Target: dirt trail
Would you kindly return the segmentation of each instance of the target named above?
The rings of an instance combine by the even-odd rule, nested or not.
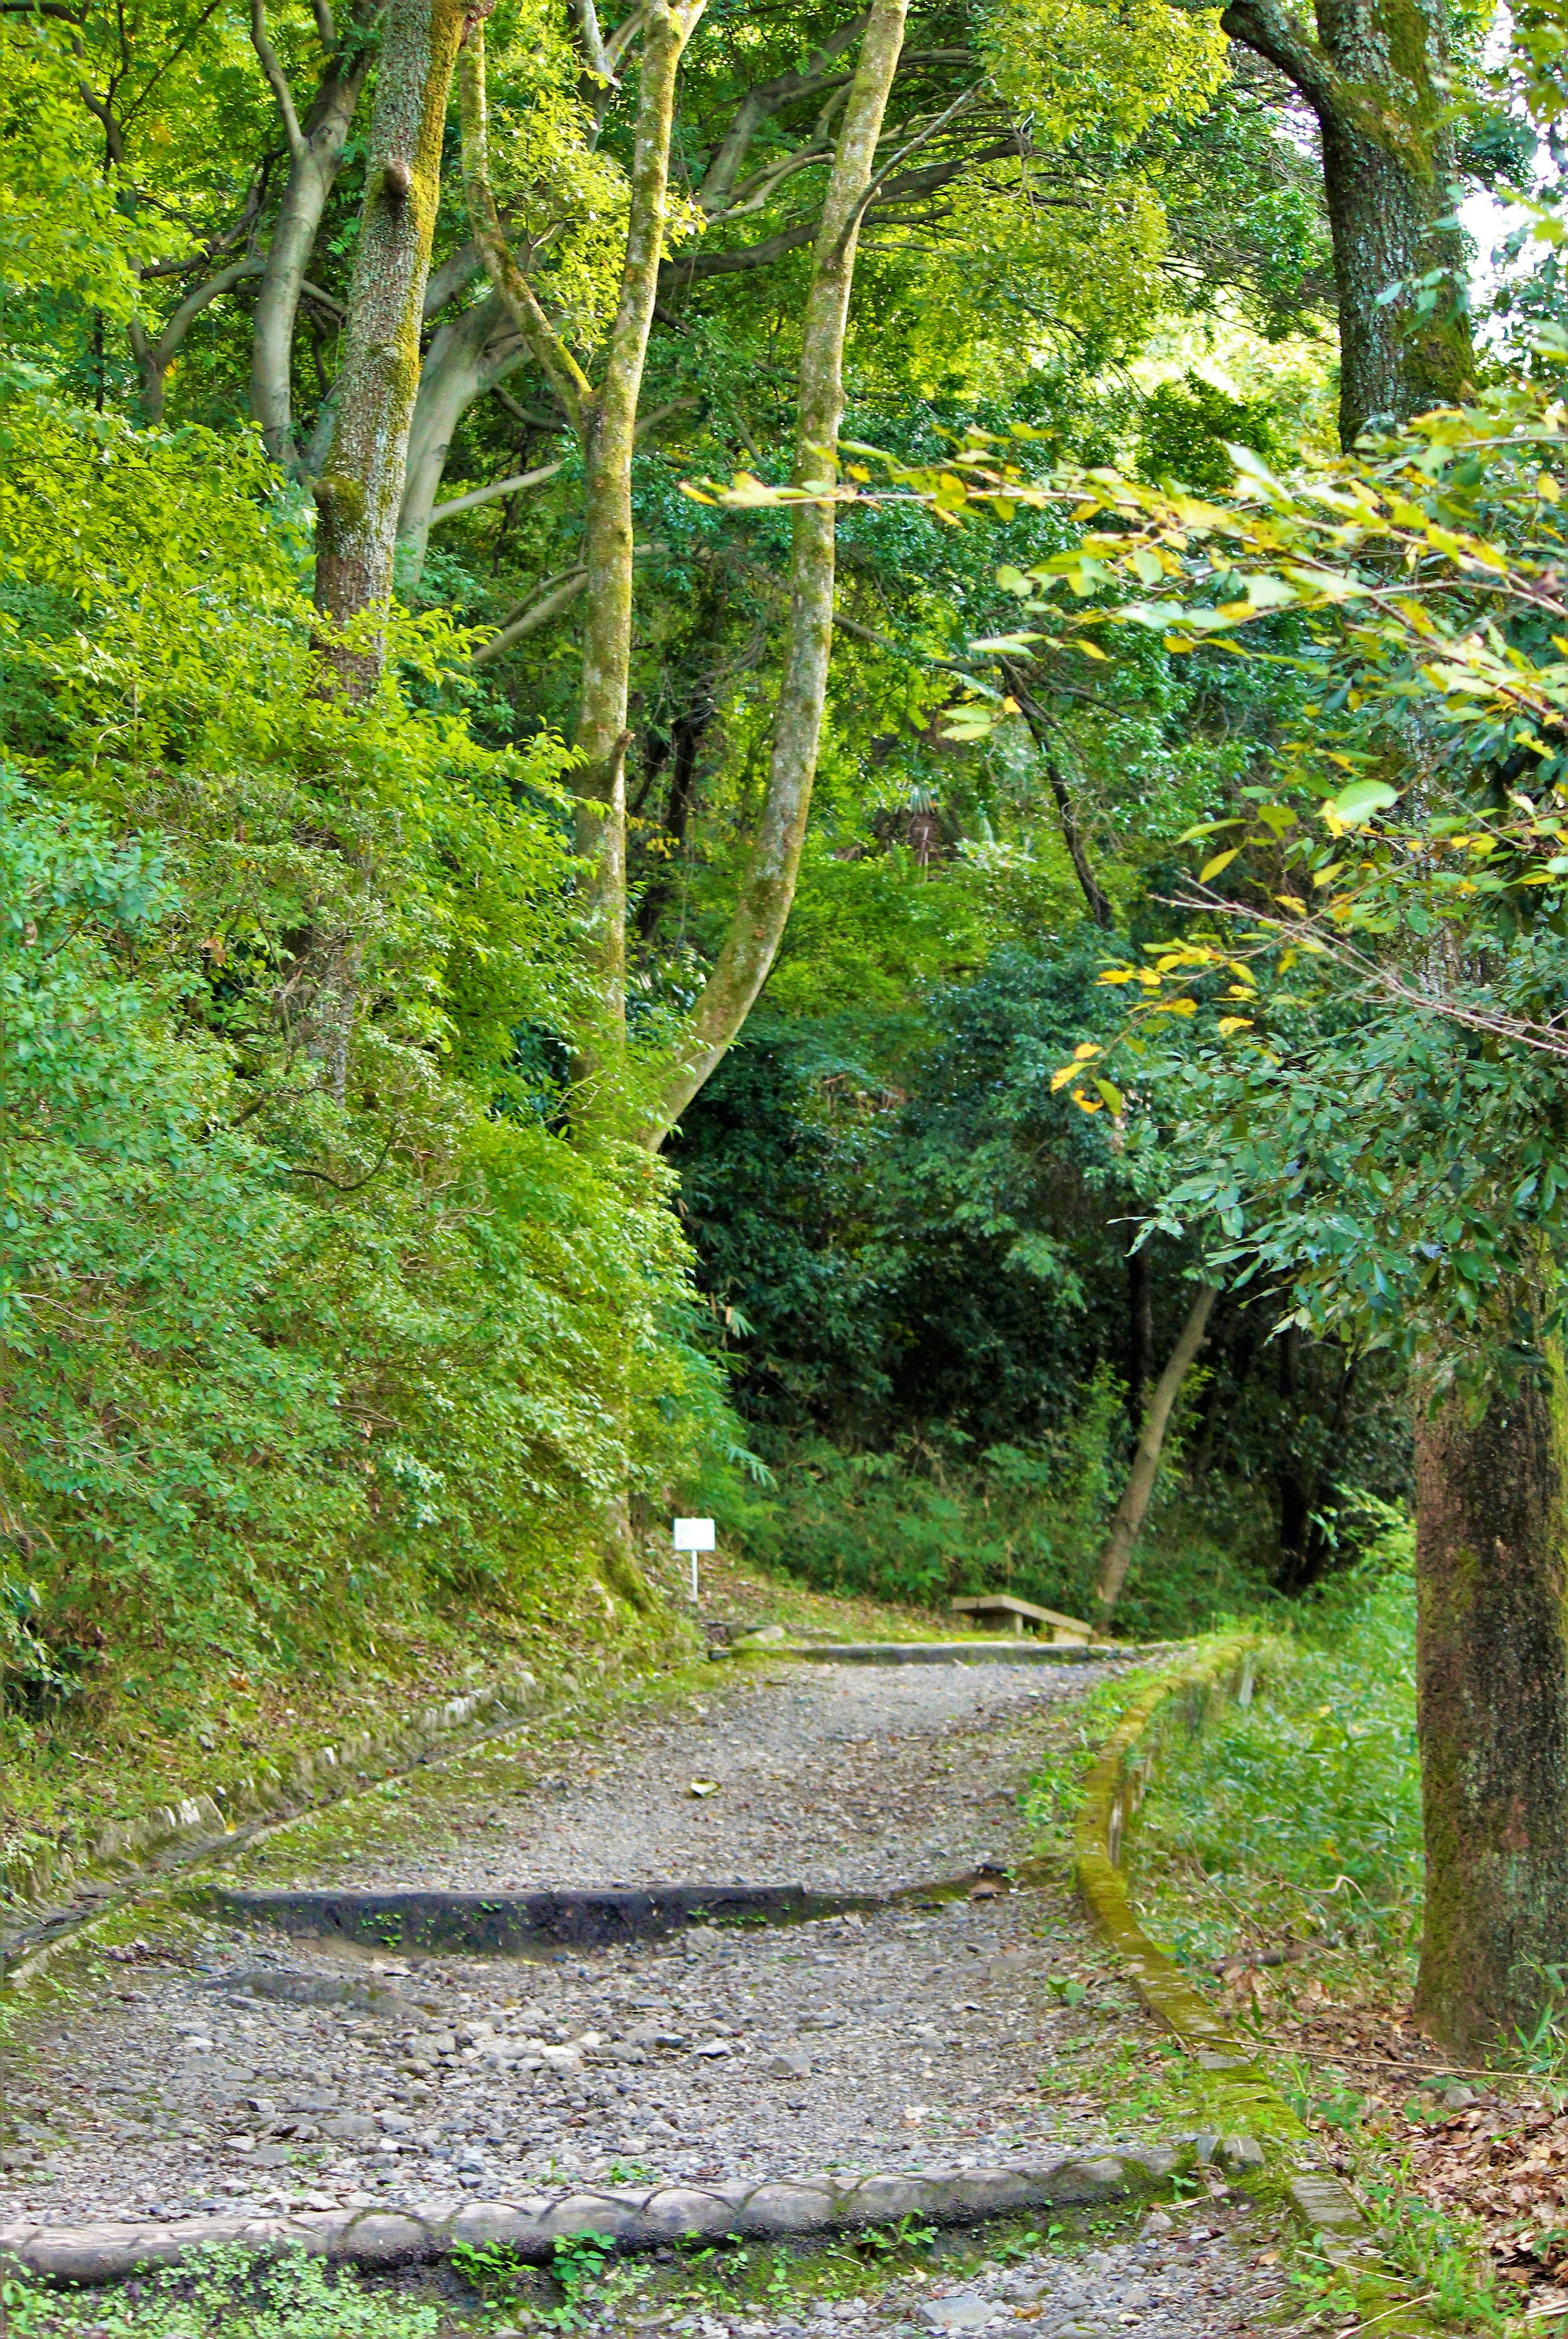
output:
[[[1139,2107],[1106,2104],[1075,2079],[1076,2058],[1144,2029],[1130,1996],[1109,1974],[1065,1885],[738,1933],[700,1927],[662,1940],[548,1959],[392,1956],[182,1919],[115,1952],[62,2025],[39,2037],[11,2097],[21,2122],[0,2215],[54,2223],[270,2206],[401,2206],[439,2214],[466,2200],[507,2199],[568,2177],[681,2178],[973,2161],[1137,2132]],[[920,1666],[892,1670],[788,1665],[758,1677],[716,1669],[712,1693],[640,1712],[573,1743],[523,1732],[434,1776],[276,1837],[239,1863],[242,1883],[503,1890],[509,1886],[741,1880],[867,1889],[922,1882],[1028,1855],[1019,1797],[1039,1756],[1042,1723],[1105,1675],[1102,1667]],[[1205,2334],[1225,2324],[1153,2321],[1148,2328]]]

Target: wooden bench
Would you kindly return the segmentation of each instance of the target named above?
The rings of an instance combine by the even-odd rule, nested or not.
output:
[[[1092,1626],[1085,1621],[1070,1617],[1008,1594],[996,1594],[952,1599],[952,1611],[981,1618],[1011,1618],[1015,1635],[1022,1636],[1026,1618],[1038,1624],[1050,1626],[1050,1638],[1054,1643],[1087,1643],[1092,1635]]]

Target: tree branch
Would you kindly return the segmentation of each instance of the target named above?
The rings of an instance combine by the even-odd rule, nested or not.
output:
[[[291,90],[266,30],[264,0],[251,0],[250,30],[252,45],[279,109],[291,159],[298,163],[303,152],[304,141]]]
[[[483,24],[473,24],[459,57],[463,178],[470,221],[491,281],[576,431],[582,435],[585,407],[593,396],[588,379],[555,331],[509,250],[488,179],[488,120]]]
[[[551,464],[484,486],[437,506],[430,514],[429,525],[432,528],[449,518],[494,500],[542,485],[557,476],[565,467],[567,458],[561,458]]]

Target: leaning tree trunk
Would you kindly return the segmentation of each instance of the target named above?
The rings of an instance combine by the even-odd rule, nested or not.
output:
[[[785,672],[775,713],[770,774],[756,837],[719,957],[688,1021],[678,1053],[663,1084],[644,1141],[656,1150],[730,1048],[770,972],[793,904],[819,752],[832,646],[835,570],[835,508],[831,501],[798,505],[794,515],[788,643]],[[873,189],[875,157],[888,97],[902,54],[908,0],[873,0],[840,133],[820,224],[803,332],[794,484],[833,483],[843,408],[843,358],[861,222]]]
[[[1448,2050],[1468,2061],[1535,2018],[1550,1992],[1541,1969],[1568,1965],[1568,1422],[1560,1358],[1507,1394],[1494,1393],[1478,1420],[1452,1395],[1434,1411],[1422,1405],[1416,1416],[1417,1686],[1426,1871],[1425,1922],[1415,2004],[1416,2018]]]
[[[1422,317],[1408,291],[1394,301],[1384,297],[1395,287],[1440,270],[1458,287],[1464,270],[1464,242],[1450,219],[1455,163],[1449,110],[1445,0],[1317,0],[1316,38],[1277,0],[1230,0],[1220,19],[1227,33],[1275,64],[1310,104],[1319,122],[1338,301],[1341,354],[1340,432],[1347,449],[1374,418],[1402,418],[1459,400],[1469,383],[1474,363],[1467,321],[1455,297]]]
[[[1099,1629],[1106,1630],[1124,1584],[1131,1557],[1156,1482],[1165,1435],[1179,1392],[1202,1344],[1218,1288],[1204,1284],[1198,1290],[1177,1343],[1147,1403],[1133,1466],[1102,1549],[1097,1572],[1096,1594]]]
[[[337,421],[326,468],[314,486],[319,515],[315,599],[318,610],[337,627],[386,603],[391,592],[396,528],[403,494],[408,438],[419,387],[422,309],[439,192],[441,152],[450,82],[465,23],[465,0],[393,0],[387,15],[367,155],[367,183],[349,305],[344,357],[336,389]],[[343,642],[333,630],[323,652],[347,696],[363,698],[378,686],[384,653],[380,640]]]

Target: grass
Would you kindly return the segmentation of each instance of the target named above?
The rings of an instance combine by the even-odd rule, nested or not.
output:
[[[13,2274],[0,2288],[6,2339],[497,2339],[504,2332],[561,2333],[619,2328],[654,2316],[681,2331],[715,2314],[798,2314],[818,2302],[873,2296],[894,2283],[912,2284],[1112,2240],[1136,2223],[1139,2208],[1111,2209],[1001,2220],[972,2231],[943,2231],[912,2218],[821,2242],[766,2245],[725,2242],[622,2257],[590,2236],[562,2241],[549,2268],[526,2265],[502,2245],[459,2249],[450,2266],[387,2277],[332,2269],[296,2250],[271,2262],[235,2246],[210,2247],[173,2266],[95,2292],[57,2289]]]
[[[1407,2107],[1417,2083],[1443,2087],[1454,2072],[1408,2021],[1422,1920],[1422,1834],[1415,1707],[1415,1607],[1409,1530],[1391,1521],[1355,1572],[1302,1611],[1297,1629],[1263,1641],[1254,1702],[1223,1709],[1203,1730],[1186,1727],[1178,1702],[1164,1727],[1160,1760],[1129,1860],[1135,1909],[1147,1933],[1172,1951],[1218,2006],[1317,2137],[1321,2156],[1350,2180],[1373,2222],[1384,2251],[1441,2324],[1494,2334],[1524,2328],[1520,2288],[1540,2266],[1522,2271],[1494,2253],[1461,2185],[1428,2183],[1410,2147],[1421,2115]],[[1327,2316],[1350,2303],[1334,2266],[1303,2258],[1297,2270],[1305,2303]],[[1500,2131],[1509,2127],[1512,2081],[1500,2077],[1492,2091]]]

